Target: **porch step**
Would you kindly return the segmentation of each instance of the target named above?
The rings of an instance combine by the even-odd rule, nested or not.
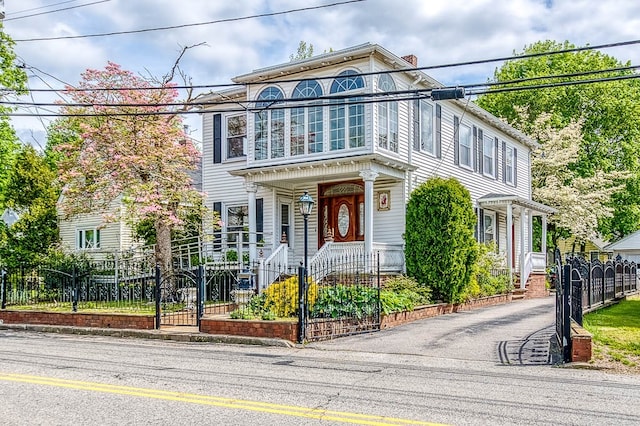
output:
[[[514,289],[513,293],[512,300],[515,300],[524,299],[526,296],[527,289],[522,289],[518,287]]]

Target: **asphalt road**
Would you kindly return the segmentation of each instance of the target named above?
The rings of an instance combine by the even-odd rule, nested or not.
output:
[[[640,423],[640,377],[615,375],[602,371],[560,368],[541,361],[553,317],[552,299],[517,303],[424,320],[375,334],[356,336],[294,348],[173,342],[154,340],[48,334],[0,329],[0,425],[144,425],[207,424],[216,425],[415,424],[500,425],[504,424],[629,425]]]

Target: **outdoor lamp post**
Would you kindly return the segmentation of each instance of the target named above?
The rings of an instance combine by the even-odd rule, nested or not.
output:
[[[305,335],[305,326],[306,310],[305,306],[307,275],[308,277],[308,218],[312,210],[314,202],[306,190],[298,200],[300,212],[303,216],[304,220],[304,266],[298,268],[298,299],[299,303],[298,314],[298,319],[299,323],[298,330],[298,343],[304,343]]]
[[[304,260],[305,276],[306,276],[308,265],[307,261],[308,255],[308,218],[311,213],[313,208],[314,202],[313,198],[308,194],[308,191],[305,191],[303,195],[298,200],[300,212],[303,216],[304,220]]]

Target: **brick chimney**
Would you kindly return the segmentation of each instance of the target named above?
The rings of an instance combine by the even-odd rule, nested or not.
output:
[[[412,65],[412,66],[417,68],[418,64],[418,59],[415,55],[411,54],[410,55],[402,56],[402,60],[403,59]]]

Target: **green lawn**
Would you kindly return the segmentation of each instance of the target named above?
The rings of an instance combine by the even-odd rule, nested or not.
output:
[[[614,362],[618,362],[630,367],[637,367],[640,362],[640,296],[636,295],[624,300],[617,304],[585,315],[583,325],[593,335],[594,355],[596,359],[607,358]]]

